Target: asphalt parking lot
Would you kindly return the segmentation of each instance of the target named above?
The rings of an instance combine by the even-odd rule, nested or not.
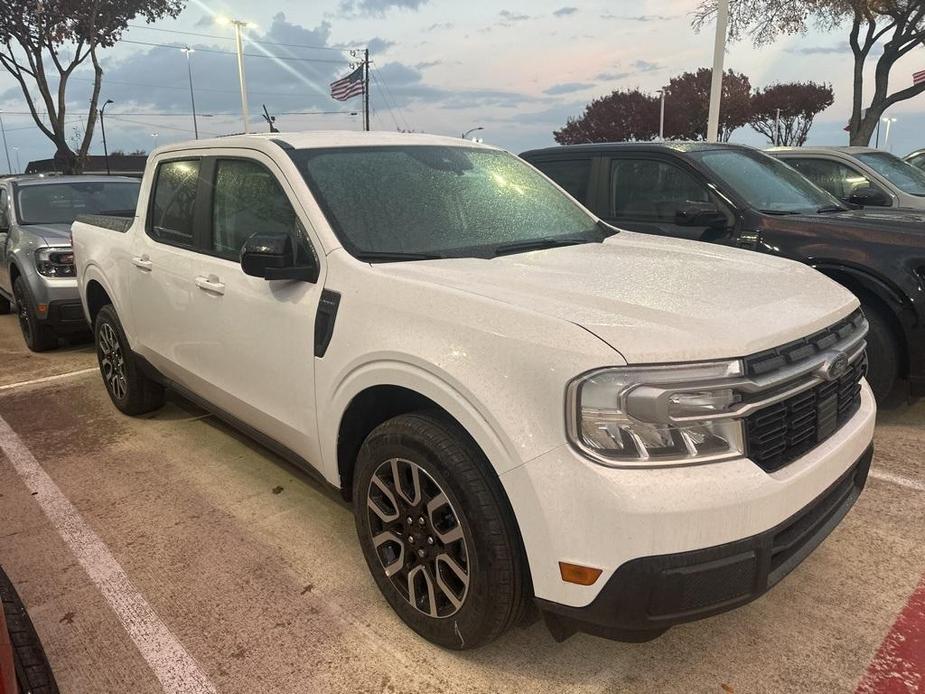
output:
[[[605,692],[628,691],[691,692],[925,692],[925,400],[880,412],[872,477],[858,504],[827,541],[771,593],[735,612],[676,628],[649,644],[622,644],[581,635],[557,645],[541,623],[513,630],[494,644],[474,652],[452,653],[431,646],[406,629],[378,593],[359,551],[350,508],[312,479],[183,400],[172,396],[163,410],[134,420],[116,412],[99,379],[92,345],[80,344],[44,354],[27,353],[12,315],[0,317],[0,416],[7,425],[0,462],[0,562],[18,589],[41,636],[62,692],[220,691],[225,692]],[[193,687],[179,679],[167,687],[138,647],[138,627],[118,609],[120,570],[203,676]],[[78,560],[62,529],[58,492],[97,539],[107,556]],[[53,485],[23,473],[23,462],[12,464],[11,441],[43,470]]]

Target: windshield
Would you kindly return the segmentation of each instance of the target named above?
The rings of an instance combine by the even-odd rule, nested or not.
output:
[[[780,161],[763,153],[744,150],[717,149],[689,153],[692,158],[699,161],[747,203],[750,207],[769,214],[812,214],[823,210],[846,209],[835,197],[810,182],[794,169]]]
[[[853,155],[859,160],[881,175],[902,191],[917,196],[925,196],[925,172],[900,159],[894,155],[887,152],[868,152]]]
[[[379,261],[455,256],[489,257],[504,252],[517,252],[561,244],[597,241],[614,232],[601,230],[593,217],[536,171],[515,156],[496,150],[446,146],[384,146],[378,147],[298,150],[290,153],[344,247],[356,257]]]
[[[17,211],[20,224],[71,224],[78,215],[93,214],[107,214],[123,216],[134,216],[139,189],[139,182],[78,182],[49,183],[23,185],[18,188],[17,199]]]

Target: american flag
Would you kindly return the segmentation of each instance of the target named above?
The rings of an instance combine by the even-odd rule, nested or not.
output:
[[[920,70],[920,71],[913,73],[913,84],[916,85],[925,82],[925,70]]]
[[[364,93],[364,69],[362,65],[348,75],[330,84],[332,98],[339,101],[345,101],[353,97]]]

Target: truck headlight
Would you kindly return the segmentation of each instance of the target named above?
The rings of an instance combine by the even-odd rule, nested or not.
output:
[[[730,417],[730,412],[741,400],[741,395],[728,385],[730,380],[743,375],[740,361],[725,361],[671,366],[610,368],[593,372],[576,379],[569,387],[569,435],[573,444],[596,461],[617,466],[632,465],[671,465],[712,461],[742,456],[744,452],[743,423]]]
[[[36,250],[35,255],[35,260],[36,270],[42,275],[48,277],[75,277],[74,253],[71,247],[47,247]]]

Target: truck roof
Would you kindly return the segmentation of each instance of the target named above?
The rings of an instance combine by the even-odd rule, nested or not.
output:
[[[127,182],[140,183],[140,179],[134,177],[110,175],[53,175],[49,176],[41,175],[30,175],[12,176],[5,179],[13,182],[19,187],[38,185],[48,185],[77,182],[90,183],[113,182]]]
[[[522,153],[521,157],[526,157],[544,154],[553,154],[566,152],[631,150],[636,151],[651,151],[690,152],[723,149],[755,150],[754,147],[739,144],[696,141],[678,141],[644,142],[606,142],[566,145],[530,150]]]
[[[297,149],[380,146],[387,145],[431,145],[469,147],[496,148],[460,138],[414,133],[381,132],[373,131],[314,130],[312,131],[248,134],[243,134],[173,143],[158,148],[151,153],[152,156],[173,151],[206,148],[239,148],[256,149],[265,151],[271,148]]]
[[[783,146],[767,148],[765,151],[776,153],[795,153],[818,154],[823,153],[838,152],[850,155],[873,152],[883,151],[875,148],[864,146],[814,146],[792,147]]]

